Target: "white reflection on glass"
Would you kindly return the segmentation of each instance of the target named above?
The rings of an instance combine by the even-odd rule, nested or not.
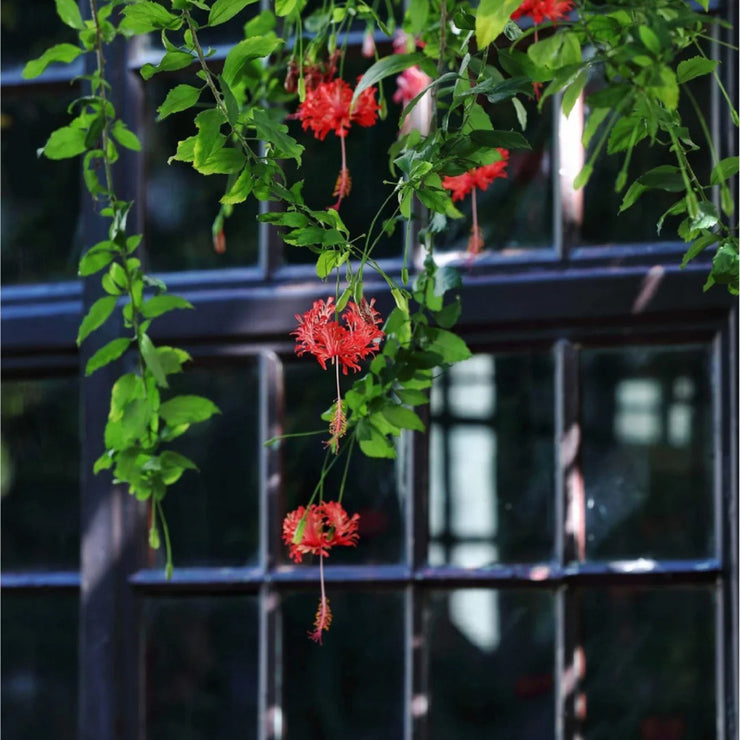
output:
[[[429,492],[429,524],[431,537],[437,537],[442,534],[445,520],[444,511],[444,443],[443,434],[438,424],[432,424],[430,431],[430,469]],[[432,388],[432,400],[435,395],[435,386]]]
[[[498,591],[467,589],[454,591],[449,598],[449,609],[450,619],[469,641],[482,650],[493,652],[498,648],[501,638],[499,595]],[[497,558],[496,548],[492,545],[480,544],[467,544],[455,547],[453,553],[453,561],[464,567],[474,567],[483,562],[491,562]]]
[[[463,418],[487,418],[493,413],[495,406],[495,369],[493,355],[477,355],[464,362],[454,366],[449,370],[450,380],[450,385],[448,398],[449,410],[453,415]]]
[[[449,433],[450,451],[450,469],[451,487],[455,493],[451,524],[454,534],[458,536],[493,536],[497,528],[496,496],[494,472],[496,469],[496,438],[490,429],[459,425],[452,428]]]
[[[617,405],[614,421],[614,431],[617,438],[625,443],[642,444],[651,444],[656,442],[661,438],[662,428],[660,415],[661,397],[661,389],[655,381],[647,379],[626,379],[618,383],[615,390]]]

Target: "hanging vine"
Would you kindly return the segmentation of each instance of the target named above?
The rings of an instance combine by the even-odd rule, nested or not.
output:
[[[137,498],[153,502],[150,546],[158,548],[160,528],[166,541],[168,577],[172,571],[171,547],[162,504],[167,489],[195,464],[164,446],[218,410],[209,400],[194,396],[165,397],[169,375],[180,372],[189,355],[179,348],[154,345],[149,335],[152,320],[169,311],[193,308],[144,271],[136,254],[142,237],[126,233],[131,203],[117,197],[114,178],[119,146],[138,151],[142,146],[112,108],[105,71],[105,47],[117,38],[157,33],[163,46],[160,62],[141,67],[144,81],[162,72],[193,71],[193,82],[174,85],[157,110],[158,120],[195,110],[193,134],[180,141],[169,162],[187,163],[204,176],[225,176],[224,196],[214,207],[214,244],[223,249],[231,210],[250,198],[275,204],[257,218],[277,229],[286,246],[313,252],[318,279],[334,279],[334,288],[296,319],[296,352],[311,355],[334,377],[336,396],[327,400],[324,468],[310,501],[285,517],[282,536],[293,560],[318,555],[322,590],[312,637],[319,641],[332,620],[323,580],[323,561],[335,546],[357,546],[357,515],[348,515],[342,505],[350,455],[356,448],[369,457],[393,458],[402,430],[425,431],[415,408],[426,403],[434,372],[471,356],[454,327],[460,314],[459,272],[434,260],[435,238],[463,215],[455,204],[469,197],[472,207],[467,263],[486,248],[477,215],[477,193],[506,175],[511,150],[528,149],[526,100],[535,99],[540,106],[555,96],[567,116],[592,78],[600,78],[600,88],[585,97],[590,112],[582,137],[589,156],[574,185],[584,187],[604,153],[622,160],[614,188],[623,194],[621,213],[652,189],[674,193],[676,200],[656,224],[659,231],[671,222],[687,245],[683,266],[707,248],[715,251],[705,289],[719,282],[738,293],[738,237],[730,183],[738,172],[738,157],[719,159],[704,116],[686,83],[700,76],[712,76],[735,127],[739,116],[719,77],[718,64],[704,53],[709,27],[722,22],[682,0],[594,2],[587,0],[483,0],[476,6],[455,0],[413,0],[409,3],[325,0],[317,10],[302,0],[282,0],[245,20],[244,38],[232,47],[220,68],[212,67],[199,35],[239,16],[254,0],[90,1],[89,19],[82,18],[75,0],[55,0],[60,19],[79,33],[79,44],[58,44],[25,66],[25,77],[38,76],[52,62],[68,63],[86,53],[96,58],[87,95],[72,103],[70,123],[52,133],[41,151],[52,160],[81,156],[87,189],[109,223],[108,239],[89,248],[78,266],[83,277],[101,272],[104,295],[91,306],[80,327],[78,344],[120,310],[127,334],[100,348],[87,363],[87,375],[130,352],[136,357],[136,370],[120,376],[113,388],[103,451],[94,471],[109,469]],[[396,142],[390,147],[385,202],[361,234],[351,234],[341,215],[344,202],[353,197],[351,172],[362,164],[348,161],[346,142],[357,127],[370,127],[387,115],[388,84],[396,84],[393,100],[403,105]],[[297,119],[337,163],[336,185],[321,209],[308,207],[302,193],[302,145],[290,134],[287,119]],[[379,241],[405,223],[405,244],[400,279],[385,273],[373,254]],[[352,85],[343,75],[347,33],[358,24],[364,28],[365,73]],[[368,269],[385,281],[396,303],[392,313],[382,318],[363,288]],[[634,174],[633,154],[639,145],[665,149],[674,162]],[[335,501],[323,496],[326,473],[342,458],[345,472]],[[496,128],[500,106],[513,106],[521,131]],[[689,131],[678,108],[682,95],[693,105],[699,131]],[[423,267],[412,277],[409,267],[416,242],[424,249]],[[694,162],[707,155],[713,161],[709,179],[702,181]],[[415,202],[424,208],[424,220],[413,230]],[[380,57],[381,40],[394,50]],[[359,377],[343,388],[350,373]]]

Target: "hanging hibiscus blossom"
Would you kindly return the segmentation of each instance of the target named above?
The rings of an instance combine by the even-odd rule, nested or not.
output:
[[[314,554],[320,557],[320,571],[321,593],[313,630],[308,634],[311,639],[321,644],[323,631],[328,630],[332,619],[332,615],[325,589],[323,569],[323,558],[329,556],[329,552],[333,546],[355,546],[359,537],[357,532],[359,515],[355,514],[350,517],[339,502],[322,502],[318,504],[311,504],[306,508],[302,506],[286,515],[283,524],[282,539],[289,548],[289,555],[294,562],[301,563],[304,554]]]
[[[491,183],[496,179],[507,177],[506,168],[509,156],[508,150],[499,148],[498,152],[501,159],[493,163],[474,168],[460,175],[443,177],[442,186],[451,192],[453,202],[463,199],[467,194],[472,193],[472,203],[473,223],[471,235],[468,244],[468,252],[474,255],[479,253],[483,246],[482,234],[478,224],[476,194],[476,190],[486,190]]]
[[[311,130],[317,139],[324,140],[327,134],[332,132],[341,140],[342,166],[333,194],[339,198],[332,208],[337,209],[344,197],[348,195],[351,189],[351,180],[346,160],[345,138],[352,124],[368,128],[376,123],[379,109],[375,96],[376,92],[374,87],[367,88],[361,92],[354,104],[352,104],[353,90],[347,83],[340,79],[324,82],[306,92],[306,98],[293,117],[301,121],[302,128],[306,131]]]
[[[300,356],[306,353],[313,354],[324,370],[328,361],[335,365],[337,397],[332,419],[329,425],[331,437],[327,444],[336,453],[339,440],[346,432],[346,418],[343,408],[339,380],[339,368],[346,375],[349,369],[360,370],[359,361],[376,353],[384,333],[379,327],[383,320],[374,306],[374,299],[368,303],[364,298],[359,306],[353,302],[349,302],[341,317],[345,325],[338,322],[333,298],[329,297],[326,302],[322,300],[315,301],[312,307],[302,315],[295,314],[300,326],[290,334],[296,336],[296,353]]]

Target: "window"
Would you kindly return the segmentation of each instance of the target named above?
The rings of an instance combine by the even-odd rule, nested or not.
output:
[[[326,291],[298,251],[285,252],[269,230],[259,230],[248,207],[227,223],[227,253],[214,253],[209,232],[217,195],[208,181],[191,181],[188,167],[162,169],[159,163],[181,135],[176,118],[155,126],[150,115],[176,77],[146,86],[136,73],[149,51],[133,47],[110,62],[131,72],[116,104],[146,141],[150,166],[143,174],[133,157],[122,162],[122,175],[135,198],[152,266],[197,309],[186,317],[173,315],[160,323],[156,338],[185,346],[196,361],[178,384],[213,398],[225,412],[182,441],[201,468],[166,500],[174,540],[175,574],[170,582],[146,544],[147,512],[104,475],[93,476],[115,367],[85,378],[80,370],[93,348],[74,346],[79,319],[96,296],[94,283],[74,279],[76,257],[100,229],[72,170],[32,156],[66,107],[75,70],[50,70],[35,84],[19,76],[29,45],[58,32],[49,3],[38,3],[36,25],[26,28],[29,4],[11,3],[3,12],[2,688],[4,729],[12,737],[157,738],[477,738],[732,738],[737,729],[737,305],[719,288],[702,293],[706,262],[678,269],[684,245],[615,231],[594,209],[611,198],[601,187],[607,171],[582,196],[568,185],[582,153],[579,125],[551,110],[535,125],[535,150],[512,165],[514,176],[487,194],[482,222],[491,251],[468,268],[459,255],[468,235],[449,231],[438,259],[458,262],[464,274],[461,326],[475,357],[437,377],[426,418],[429,434],[403,437],[396,463],[354,459],[348,500],[361,516],[360,547],[332,555],[325,570],[336,619],[321,649],[305,638],[313,617],[319,567],[289,563],[279,538],[284,512],[305,501],[317,473],[316,450],[300,439],[266,449],[261,442],[283,431],[311,428],[333,385],[314,363],[295,357],[289,335],[296,315]],[[394,134],[378,130],[355,137],[350,159],[386,146]],[[401,275],[399,246],[391,240],[382,248],[388,271]],[[393,303],[382,284],[364,285],[385,314]],[[718,137],[722,157],[736,153],[736,141]],[[711,101],[714,131],[730,130]],[[233,38],[213,39],[221,59]]]

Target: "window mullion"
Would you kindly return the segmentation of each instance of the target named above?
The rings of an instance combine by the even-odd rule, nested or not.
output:
[[[282,737],[281,644],[281,624],[280,595],[269,581],[264,581],[259,590],[259,614],[258,739],[265,740]],[[264,573],[268,573],[277,566],[280,541],[277,523],[280,518],[280,455],[278,446],[266,447],[262,444],[259,455],[259,564]],[[265,352],[260,355],[259,374],[259,433],[261,442],[279,436],[282,424],[283,388],[282,364],[274,352]]]
[[[555,543],[557,563],[563,569],[573,560],[582,561],[584,556],[585,524],[584,518],[583,483],[580,466],[581,431],[580,426],[578,352],[571,342],[561,339],[555,346],[555,428],[556,492]],[[578,622],[578,595],[571,585],[564,584],[558,587],[556,594],[556,645],[555,668],[556,700],[556,736],[558,740],[568,740],[577,736],[578,722],[579,686],[584,674],[583,650],[580,646]]]

